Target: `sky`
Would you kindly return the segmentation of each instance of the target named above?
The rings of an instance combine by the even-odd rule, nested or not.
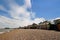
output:
[[[36,23],[37,24],[46,20],[55,19],[56,18],[60,18],[60,0],[0,0],[0,28],[9,27],[13,27],[11,28],[22,26],[22,27],[25,26],[33,24],[31,23]]]
[[[60,0],[32,0],[32,9],[36,14],[37,17],[43,17],[47,19],[48,21],[48,19],[52,19],[55,18],[60,17]]]

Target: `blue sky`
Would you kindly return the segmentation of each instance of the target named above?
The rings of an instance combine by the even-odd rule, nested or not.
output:
[[[0,24],[3,24],[1,25],[0,26],[3,27],[7,27],[5,26],[13,27],[22,26],[26,26],[33,23],[37,23],[37,24],[46,20],[55,19],[56,18],[60,18],[60,0],[0,0]]]
[[[51,19],[55,18],[60,17],[60,0],[32,0],[32,9],[35,13],[36,11],[36,16],[39,17],[43,17],[47,19]]]
[[[60,0],[32,0],[32,10],[36,12],[36,16],[39,17],[43,17],[47,19],[51,19],[55,18],[60,17]]]

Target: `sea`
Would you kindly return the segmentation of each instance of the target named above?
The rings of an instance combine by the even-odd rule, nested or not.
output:
[[[14,29],[0,29],[0,34],[2,34],[6,32],[9,32]]]

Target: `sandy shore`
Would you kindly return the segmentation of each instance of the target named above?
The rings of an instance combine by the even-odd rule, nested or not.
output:
[[[11,31],[7,33],[0,34],[0,40],[60,40],[60,32],[52,31],[44,30],[42,30],[38,29],[40,30],[36,29],[17,29],[12,31]]]

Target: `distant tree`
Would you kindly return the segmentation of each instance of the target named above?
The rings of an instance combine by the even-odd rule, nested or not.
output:
[[[32,27],[29,28],[33,29],[37,29],[37,25],[38,24],[34,23],[33,22]]]
[[[54,20],[55,25],[56,24],[60,23],[60,19],[56,19],[58,20]]]
[[[44,22],[40,22],[39,25],[43,23]]]
[[[9,27],[5,27],[5,29],[11,29]]]
[[[18,29],[22,29],[21,25],[20,27],[19,25]]]

